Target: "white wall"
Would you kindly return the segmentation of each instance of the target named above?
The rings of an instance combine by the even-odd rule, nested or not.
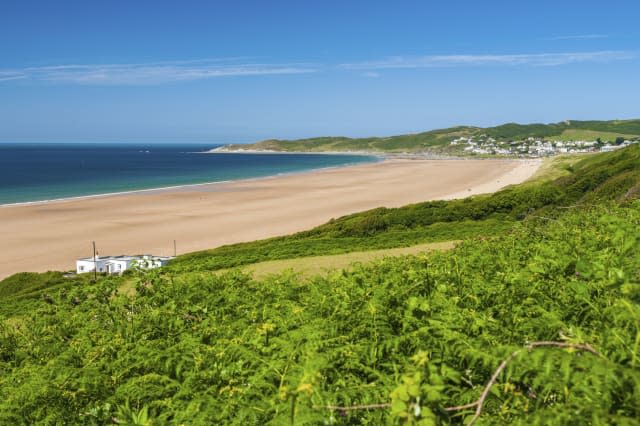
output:
[[[150,256],[145,256],[141,258],[115,259],[107,257],[97,259],[97,272],[107,272],[112,274],[117,273],[121,273],[130,268],[135,261],[141,269],[154,269],[165,265],[168,261],[168,259],[163,259]],[[76,271],[79,275],[81,273],[94,272],[94,264],[93,259],[89,260],[77,260],[76,265]]]
[[[78,260],[77,262],[76,269],[77,273],[93,272],[95,268],[93,260]],[[97,272],[106,272],[106,260],[98,259],[96,260],[97,266]]]

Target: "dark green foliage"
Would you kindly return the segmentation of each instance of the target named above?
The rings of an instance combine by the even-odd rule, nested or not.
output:
[[[408,228],[389,229],[382,232],[367,234],[358,234],[352,229],[347,230],[347,235],[326,234],[322,233],[316,235],[305,232],[291,236],[225,246],[210,251],[198,252],[181,256],[167,268],[174,271],[218,270],[270,260],[287,259],[310,256],[338,254],[352,252],[417,245],[426,241],[451,241],[481,235],[495,235],[505,232],[513,226],[511,222],[492,219],[483,221],[457,221],[454,226],[444,223],[435,223],[429,226]]]
[[[5,298],[27,295],[33,292],[43,288],[54,286],[65,281],[65,279],[61,273],[57,272],[48,272],[46,273],[19,273],[7,278],[1,282],[0,289],[0,297]]]
[[[19,273],[0,281],[0,314],[13,315],[20,315],[28,312],[31,303],[36,300],[51,300],[51,296],[60,292],[65,293],[67,289],[76,285],[81,285],[85,283],[89,280],[89,276],[79,276],[71,278],[64,277],[63,273],[51,271],[44,273]]]

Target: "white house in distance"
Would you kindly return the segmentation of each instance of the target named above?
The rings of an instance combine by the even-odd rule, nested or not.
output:
[[[155,269],[163,266],[174,257],[166,256],[140,255],[135,256],[121,255],[119,256],[109,256],[103,257],[95,256],[95,262],[93,257],[80,258],[76,262],[76,271],[78,274],[97,271],[112,274],[119,274],[134,266],[143,269]]]

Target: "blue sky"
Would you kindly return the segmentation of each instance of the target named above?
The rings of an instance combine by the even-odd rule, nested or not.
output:
[[[485,126],[511,122],[553,122],[569,119],[640,118],[640,3],[634,0],[584,1],[427,1],[275,1],[64,1],[4,0],[0,8],[0,142],[68,141],[73,142],[248,142],[268,138],[292,138],[325,135],[369,136],[398,134],[462,124]]]

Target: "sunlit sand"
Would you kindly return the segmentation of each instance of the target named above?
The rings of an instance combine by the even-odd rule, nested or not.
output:
[[[0,236],[3,246],[0,264],[0,278],[22,271],[74,270],[76,258],[91,255],[91,241],[95,239],[100,255],[137,254],[173,255],[175,239],[178,254],[215,247],[226,244],[260,239],[302,231],[343,215],[382,206],[395,207],[427,200],[458,198],[480,193],[493,192],[504,186],[521,182],[533,175],[539,165],[538,160],[452,160],[392,159],[384,162],[269,178],[88,198],[0,208]]]

